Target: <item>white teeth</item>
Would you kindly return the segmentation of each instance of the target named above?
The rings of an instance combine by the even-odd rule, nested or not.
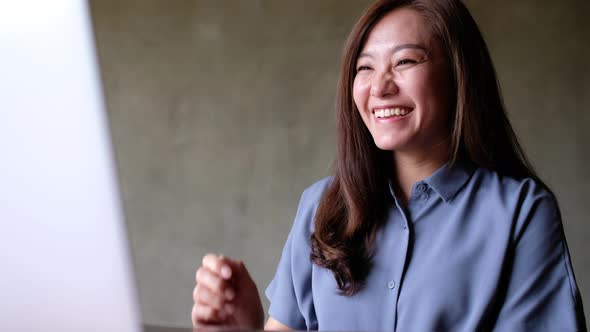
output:
[[[410,113],[410,111],[402,108],[394,108],[392,109],[383,109],[375,110],[374,113],[376,117],[381,118],[393,116],[404,116]]]

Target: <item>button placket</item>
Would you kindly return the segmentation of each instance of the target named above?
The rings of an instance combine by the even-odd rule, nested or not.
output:
[[[405,231],[398,231],[399,237],[395,243],[397,248],[396,253],[399,254],[401,259],[397,261],[387,275],[387,279],[383,280],[384,285],[382,287],[386,286],[387,287],[386,291],[393,302],[393,309],[390,323],[394,331],[397,323],[398,315],[398,302],[404,275],[404,267],[408,260],[408,251],[411,233],[411,224],[410,226],[411,219],[406,210],[400,206],[398,201],[395,201],[396,207],[402,220],[401,220],[401,228]]]

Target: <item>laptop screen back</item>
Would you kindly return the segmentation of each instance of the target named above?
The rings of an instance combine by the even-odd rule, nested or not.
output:
[[[77,0],[49,1],[0,1],[0,272],[0,331],[139,331],[141,326],[129,252],[119,198],[89,14],[86,2]]]

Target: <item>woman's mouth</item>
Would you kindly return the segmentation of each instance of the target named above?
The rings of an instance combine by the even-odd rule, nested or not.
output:
[[[390,108],[384,108],[374,109],[373,112],[376,118],[381,119],[393,118],[398,117],[403,117],[407,115],[413,111],[413,109],[412,108],[402,107],[394,107]]]

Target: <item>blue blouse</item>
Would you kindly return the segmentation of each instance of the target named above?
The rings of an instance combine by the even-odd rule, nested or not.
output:
[[[361,291],[352,296],[339,295],[334,275],[328,270],[313,264],[310,259],[310,239],[314,226],[314,215],[322,195],[332,178],[322,179],[304,191],[292,229],[287,239],[275,276],[266,290],[270,302],[269,315],[292,329],[358,331],[475,331],[487,330],[508,331],[585,331],[586,327],[580,295],[576,283],[556,203],[551,195],[532,179],[518,180],[469,165],[445,166],[413,186],[407,207],[403,208],[396,199],[389,212],[388,221],[378,233],[372,269]]]

